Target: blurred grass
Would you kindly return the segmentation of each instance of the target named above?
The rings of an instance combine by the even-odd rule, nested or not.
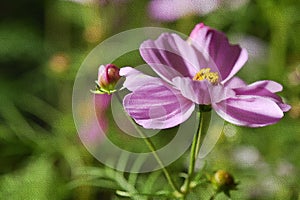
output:
[[[72,117],[72,89],[77,70],[87,54],[100,42],[116,33],[133,28],[147,26],[163,26],[188,34],[195,24],[201,21],[224,32],[231,38],[236,34],[255,36],[267,45],[267,56],[260,61],[248,63],[239,75],[250,82],[260,79],[272,79],[281,82],[285,88],[282,94],[287,102],[294,106],[281,122],[273,126],[258,129],[238,128],[234,136],[223,136],[214,150],[207,158],[209,171],[224,168],[232,172],[241,183],[238,191],[233,192],[233,199],[299,199],[300,156],[300,74],[300,41],[299,37],[300,25],[300,4],[298,0],[252,1],[237,10],[219,9],[205,16],[188,16],[174,22],[164,23],[152,20],[147,14],[147,0],[132,0],[121,4],[113,3],[104,6],[79,4],[69,1],[58,0],[48,1],[29,0],[27,1],[5,1],[0,8],[0,95],[0,199],[123,199],[114,195],[114,191],[103,187],[107,182],[97,178],[97,184],[81,184],[70,189],[67,185],[76,178],[78,169],[88,166],[99,167],[99,173],[107,170],[87,152],[78,137]],[[131,175],[130,181],[136,182],[137,188],[146,193],[158,191],[165,180],[159,172],[142,175],[138,178]],[[235,150],[239,147],[252,147],[259,153],[259,160],[253,165],[246,165],[235,160]],[[112,134],[111,138],[116,144],[125,146],[130,150],[138,151],[146,150],[142,142],[120,134]],[[132,52],[114,61],[119,66],[135,66],[143,62],[137,52]],[[171,130],[153,137],[159,148],[172,138]],[[169,167],[173,175],[179,182],[178,174],[186,160],[182,158]],[[191,194],[190,199],[197,198],[201,189]],[[226,199],[221,194],[217,199]],[[148,187],[143,184],[149,182]],[[124,174],[125,178],[130,175]]]

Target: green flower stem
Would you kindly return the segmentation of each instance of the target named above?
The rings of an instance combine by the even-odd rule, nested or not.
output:
[[[132,120],[131,118],[130,118],[135,127],[138,132],[143,138],[146,144],[152,153],[155,158],[162,169],[169,184],[174,191],[175,192],[174,194],[180,193],[176,187],[174,182],[170,175],[170,174],[166,168],[165,167],[162,161],[159,156],[156,152],[156,149],[154,145],[150,139],[142,132]]]
[[[194,175],[195,164],[198,157],[199,152],[200,148],[201,136],[203,131],[204,117],[205,114],[203,112],[199,111],[199,124],[197,132],[194,136],[192,145],[191,149],[189,166],[188,173],[188,175],[184,183],[181,188],[181,190],[186,196],[189,192],[190,188],[190,184],[192,179]]]
[[[150,139],[142,132],[138,126],[129,115],[125,112],[126,115],[128,119],[133,125],[134,127],[140,135],[144,140],[149,149],[152,153],[158,163],[162,169],[163,172],[169,184],[173,190],[174,191],[173,194],[176,198],[182,198],[183,195],[182,194],[177,188],[169,172],[165,166],[164,165],[158,154],[156,153],[156,149],[154,145]],[[120,97],[118,93],[116,91],[116,96],[121,104],[122,105],[121,101],[122,102]]]
[[[204,113],[200,111],[199,124],[199,125],[196,136],[197,136],[196,141],[197,139],[196,144],[196,146],[194,158],[196,160],[198,157],[199,152],[200,150],[200,146],[201,136],[204,129],[203,130],[204,125],[204,121],[205,113]],[[195,165],[195,160],[194,162]]]

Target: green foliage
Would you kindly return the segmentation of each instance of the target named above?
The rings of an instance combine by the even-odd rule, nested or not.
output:
[[[28,160],[28,164],[22,169],[18,170],[13,173],[1,176],[0,179],[0,196],[3,197],[14,200],[20,199],[22,196],[22,199],[38,199],[42,200],[53,199],[60,199],[64,198],[66,190],[64,190],[64,185],[59,181],[59,177],[57,173],[53,168],[53,164],[50,159],[42,155],[41,157],[33,159],[32,158]]]

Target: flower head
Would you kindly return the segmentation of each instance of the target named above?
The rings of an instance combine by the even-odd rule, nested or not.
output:
[[[139,124],[146,128],[151,128],[156,129],[173,127],[183,122],[189,118],[194,110],[196,105],[209,105],[223,118],[233,124],[252,127],[259,127],[264,126],[278,122],[283,116],[283,112],[289,110],[290,106],[284,103],[275,93],[282,90],[282,86],[276,82],[270,81],[259,81],[253,84],[247,85],[240,79],[234,76],[243,66],[248,59],[248,55],[246,50],[237,45],[231,45],[224,34],[200,23],[192,31],[188,40],[184,40],[176,34],[164,33],[156,40],[148,40],[142,43],[140,47],[140,55],[159,77],[153,77],[145,74],[130,67],[125,67],[120,70],[120,75],[127,77],[124,86],[132,92],[124,98],[123,105],[130,116]]]

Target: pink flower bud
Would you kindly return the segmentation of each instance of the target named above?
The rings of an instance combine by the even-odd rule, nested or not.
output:
[[[106,66],[102,65],[99,67],[98,76],[98,85],[99,85],[101,89],[108,91],[114,90],[114,88],[117,82],[120,78],[119,72],[119,68],[112,64],[107,64]]]

